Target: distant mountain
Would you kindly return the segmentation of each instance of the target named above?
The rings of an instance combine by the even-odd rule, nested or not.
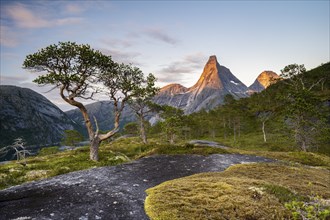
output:
[[[257,78],[251,86],[250,85],[248,89],[248,93],[260,92],[265,89],[269,86],[271,85],[272,81],[279,78],[279,75],[272,71],[263,71]]]
[[[249,89],[238,79],[233,75],[229,69],[219,64],[217,60],[216,56],[210,56],[198,81],[194,86],[187,88],[179,84],[171,84],[163,87],[155,98],[155,103],[162,105],[168,105],[183,109],[186,114],[188,114],[199,111],[203,109],[211,109],[222,103],[225,95],[230,94],[237,98],[248,97],[247,90]]]
[[[27,145],[33,145],[42,146],[54,143],[58,143],[61,139],[63,135],[63,131],[67,129],[74,129],[78,127],[72,120],[68,118],[64,112],[63,112],[46,98],[40,94],[30,89],[15,86],[1,85],[0,88],[0,122],[1,120],[0,129],[0,147],[3,147],[13,143],[14,138],[22,137],[25,141]]]
[[[114,117],[114,109],[113,104],[109,101],[97,101],[99,102],[92,103],[85,106],[91,118],[92,123],[95,129],[95,126],[93,117],[94,115],[97,120],[98,124],[100,130],[105,131],[112,129],[113,129]],[[70,119],[74,121],[78,124],[83,127],[83,131],[86,136],[87,134],[87,130],[85,127],[85,123],[81,113],[79,109],[74,109],[72,110],[66,111],[65,113]],[[131,109],[127,106],[126,106],[121,116],[120,125],[120,127],[123,127],[126,123],[131,122],[136,120],[134,114]]]

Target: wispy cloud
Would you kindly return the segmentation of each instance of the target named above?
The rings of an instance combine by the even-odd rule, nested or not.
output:
[[[101,43],[105,44],[107,46],[118,48],[125,48],[133,46],[134,44],[133,40],[125,39],[121,39],[107,38],[103,38],[99,40],[101,41]]]
[[[44,15],[44,17],[42,12],[34,11],[27,6],[23,4],[19,3],[15,4],[5,6],[4,12],[8,18],[12,19],[16,26],[22,28],[44,28],[48,27],[59,26],[78,23],[82,21],[82,18],[78,17],[55,18],[49,18]]]
[[[82,18],[74,17],[70,17],[66,18],[53,20],[52,25],[61,26],[65,25],[76,24],[80,23],[83,19]]]
[[[112,49],[107,49],[103,48],[98,50],[102,51],[101,52],[107,55],[110,55],[115,62],[122,63],[133,63],[131,64],[140,66],[141,64],[135,59],[142,54],[138,53],[139,52],[128,52],[120,50]]]
[[[158,28],[147,28],[149,29],[145,29],[144,32],[146,35],[152,38],[166,43],[171,45],[175,45],[179,42],[178,40],[171,36],[163,30]]]
[[[204,59],[202,58],[206,57],[201,53],[196,53],[192,54],[189,54],[183,57],[181,60],[172,62],[158,70],[156,73],[158,80],[161,83],[177,83],[184,84],[190,81],[192,76],[196,77],[197,75],[197,78],[202,71],[202,70],[204,63]]]
[[[197,68],[201,68],[203,66],[204,62],[203,57],[206,57],[201,53],[194,53],[196,54],[191,54],[187,55],[180,60],[179,61],[175,61],[167,65],[161,69],[160,70],[159,72],[162,73],[167,73],[180,74],[191,73],[195,71],[196,71]]]
[[[18,40],[18,35],[7,27],[8,26],[1,25],[0,28],[0,45],[2,45],[8,47],[13,47],[17,46],[19,41]]]
[[[5,11],[8,16],[13,19],[16,24],[20,27],[25,28],[39,28],[46,27],[49,25],[49,21],[46,20],[36,15],[22,4],[17,3],[19,4],[9,5],[8,5]]]
[[[69,4],[65,6],[65,10],[67,13],[74,14],[79,14],[83,12],[84,10],[85,12],[85,8],[83,6],[75,4]]]

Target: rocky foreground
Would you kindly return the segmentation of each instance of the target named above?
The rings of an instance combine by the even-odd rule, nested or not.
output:
[[[0,191],[0,219],[108,219],[120,219],[127,220],[134,219],[139,220],[148,219],[144,210],[145,190],[166,181],[202,172],[213,172],[222,171],[234,164],[257,162],[271,162],[272,160],[256,156],[240,155],[229,154],[231,155],[213,155],[209,156],[191,155],[176,155],[172,156],[164,155],[148,157],[129,163],[111,167],[104,167],[75,172],[40,181],[37,181],[13,187]]]

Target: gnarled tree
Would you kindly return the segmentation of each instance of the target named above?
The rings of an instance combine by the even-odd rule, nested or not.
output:
[[[42,49],[35,53],[27,56],[23,64],[23,68],[44,73],[33,81],[40,85],[53,85],[54,89],[58,88],[62,99],[69,104],[78,108],[81,112],[83,116],[88,133],[90,144],[90,159],[96,161],[99,159],[98,151],[100,143],[117,133],[119,129],[119,119],[125,103],[129,99],[132,94],[132,90],[136,89],[140,84],[142,78],[141,74],[135,75],[136,70],[130,66],[124,65],[119,65],[112,61],[111,57],[105,55],[98,51],[93,49],[88,45],[79,45],[73,42],[61,42],[56,45],[54,44]],[[115,109],[115,115],[114,128],[106,134],[100,134],[98,129],[97,122],[95,118],[96,129],[93,128],[90,117],[84,105],[76,99],[91,99],[95,93],[99,92],[99,87],[93,86],[100,82],[104,84],[107,92],[109,94],[110,100],[114,101]],[[122,98],[121,106],[118,108],[118,101]],[[120,93],[122,96],[115,96]]]

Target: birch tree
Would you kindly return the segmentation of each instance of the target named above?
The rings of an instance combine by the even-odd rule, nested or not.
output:
[[[153,106],[152,100],[153,98],[159,90],[159,88],[155,87],[156,78],[150,73],[145,80],[144,79],[142,85],[137,88],[135,96],[129,101],[129,105],[136,115],[139,121],[141,138],[144,144],[147,144],[147,137],[144,124],[145,118],[150,112],[154,111]]]
[[[290,127],[293,132],[295,141],[302,151],[306,151],[315,146],[316,144],[316,138],[319,133],[328,126],[326,123],[326,116],[322,114],[322,109],[324,106],[321,101],[315,94],[312,89],[322,81],[322,79],[315,81],[306,80],[304,74],[306,71],[304,65],[290,64],[280,71],[283,73],[280,76],[285,79],[283,83],[288,85],[288,92],[282,97],[284,102],[285,112],[287,117],[286,124]]]

